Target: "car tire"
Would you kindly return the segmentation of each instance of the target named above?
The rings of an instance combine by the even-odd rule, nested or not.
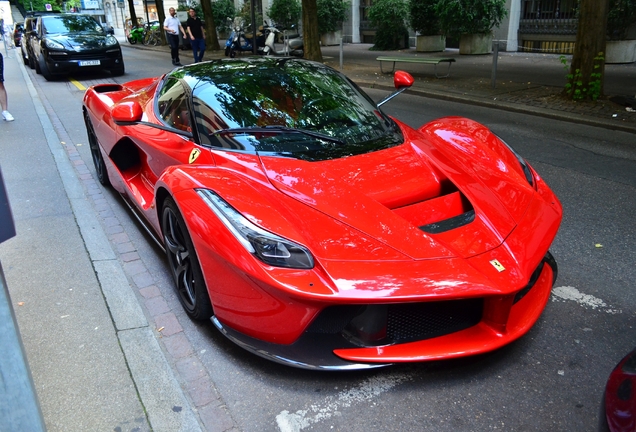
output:
[[[43,54],[40,54],[38,65],[39,73],[48,81],[55,80],[56,76],[50,72],[48,65],[47,65]]]
[[[29,65],[29,63],[28,59],[25,55],[23,51],[21,54],[22,55],[23,63],[25,66]]]
[[[33,70],[36,69],[35,61],[34,60],[33,55],[29,55],[28,51],[27,53],[28,57],[27,59],[29,67]]]
[[[34,68],[37,74],[41,74],[40,63],[39,64],[39,59],[34,58],[34,56],[29,57],[31,58],[34,65]]]
[[[197,321],[206,321],[213,315],[213,309],[195,249],[184,220],[176,204],[172,198],[168,197],[164,201],[161,213],[161,228],[170,270],[173,276],[179,299],[184,309],[190,318]]]
[[[111,71],[110,71],[113,76],[123,76],[125,73],[125,67],[122,63],[122,66],[119,68],[111,69]]]
[[[106,187],[110,186],[110,181],[108,175],[107,170],[99,145],[92,123],[87,112],[84,110],[84,117],[92,159],[94,164],[98,180],[102,185]]]

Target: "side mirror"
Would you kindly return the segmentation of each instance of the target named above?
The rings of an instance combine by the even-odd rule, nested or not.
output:
[[[414,79],[408,72],[397,70],[394,75],[394,87],[398,90],[405,88],[411,87],[414,82]]]
[[[412,86],[414,79],[408,72],[397,70],[394,75],[394,84],[396,91],[386,97],[376,104],[379,107],[395,97],[405,90]]]
[[[119,124],[121,123],[125,124],[129,123],[133,123],[141,121],[143,114],[143,110],[140,104],[136,101],[126,101],[117,104],[112,108],[111,113],[112,117],[115,122]]]

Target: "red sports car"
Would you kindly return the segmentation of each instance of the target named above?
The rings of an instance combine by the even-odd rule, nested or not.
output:
[[[311,369],[349,369],[377,367],[393,363],[451,358],[492,351],[524,335],[540,317],[557,275],[556,263],[549,251],[563,214],[558,199],[529,164],[487,127],[465,118],[451,117],[435,120],[415,130],[382,112],[379,106],[412,84],[413,78],[405,72],[395,72],[396,92],[377,104],[343,74],[319,63],[288,58],[223,59],[181,67],[161,77],[91,87],[84,97],[84,115],[96,172],[101,183],[115,188],[165,249],[181,303],[192,320],[211,320],[224,335],[253,353],[284,364]]]

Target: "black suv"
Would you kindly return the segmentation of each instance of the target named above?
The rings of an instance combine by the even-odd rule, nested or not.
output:
[[[83,70],[107,70],[116,76],[124,74],[125,69],[120,45],[115,37],[106,33],[101,25],[91,15],[73,14],[52,14],[39,16],[29,38],[31,51],[28,55],[29,63],[33,62],[37,72],[42,74],[46,80],[50,80],[62,75]]]

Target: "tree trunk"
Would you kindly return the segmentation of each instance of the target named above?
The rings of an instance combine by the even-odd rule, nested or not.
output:
[[[202,0],[201,5],[203,12],[205,24],[206,36],[206,45],[212,50],[218,50],[220,49],[216,30],[216,26],[214,20],[211,4],[211,0]]]
[[[319,42],[320,40],[320,35],[318,31],[317,16],[317,4],[316,0],[302,0],[302,15],[304,47],[304,58],[315,61],[322,62],[323,60]]]
[[[167,41],[166,40],[165,31],[163,31],[163,24],[165,20],[165,14],[163,0],[155,0],[156,5],[159,24],[161,43],[162,45],[166,45]]]
[[[576,41],[568,82],[571,85],[566,87],[566,93],[575,100],[590,97],[595,99],[594,95],[603,96],[604,66],[604,60],[606,44],[606,30],[609,7],[609,0],[581,0]]]
[[[132,28],[136,27],[138,23],[138,18],[137,18],[134,6],[134,0],[128,0],[128,4],[129,8],[131,22]]]

